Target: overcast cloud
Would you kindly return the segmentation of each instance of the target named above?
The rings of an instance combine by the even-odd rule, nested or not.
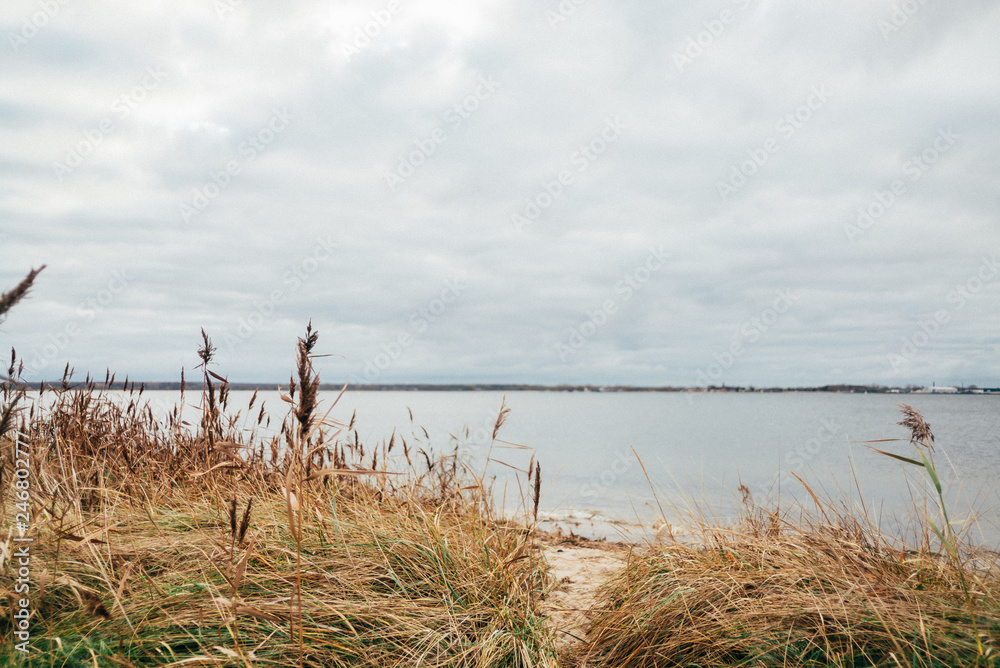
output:
[[[217,370],[235,381],[282,381],[290,374],[295,341],[310,319],[320,332],[321,370],[326,381],[805,385],[847,383],[1000,385],[1000,2],[931,0],[818,2],[758,0],[671,3],[538,0],[534,2],[407,0],[344,2],[5,0],[0,8],[0,290],[14,286],[31,268],[46,264],[33,292],[0,326],[0,345],[17,347],[32,380],[58,378],[65,363],[103,378],[106,367],[135,379],[172,380],[195,365],[201,327],[219,347]]]

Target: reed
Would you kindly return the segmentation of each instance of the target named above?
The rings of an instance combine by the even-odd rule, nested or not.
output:
[[[32,286],[36,277],[41,271],[45,269],[45,264],[38,269],[34,269],[30,270],[27,276],[16,286],[10,290],[0,294],[0,323],[2,323],[7,314],[13,306],[26,297]]]
[[[18,364],[15,352],[12,349],[10,364],[6,375],[0,375],[0,439],[9,434],[13,429],[16,415],[18,411],[18,405],[24,398],[23,389],[17,386],[16,380],[23,370],[23,363]],[[47,267],[43,265],[38,269],[30,270],[27,276],[12,289],[0,294],[0,324],[2,324],[12,307],[27,296],[37,275]]]
[[[475,666],[555,666],[551,639],[535,604],[547,584],[542,563],[524,526],[497,519],[475,476],[464,471],[456,454],[436,455],[425,449],[409,464],[395,441],[412,453],[402,438],[367,447],[341,424],[319,409],[314,358],[315,332],[309,329],[297,348],[294,399],[280,435],[258,441],[247,440],[264,415],[230,411],[224,377],[209,370],[213,348],[206,334],[199,349],[203,370],[201,416],[189,426],[177,407],[166,420],[156,420],[141,388],[131,384],[123,396],[90,379],[76,383],[69,368],[59,388],[43,388],[40,402],[49,405],[25,418],[17,436],[32,450],[32,665],[59,666]],[[11,470],[13,436],[0,439],[3,470]],[[0,573],[0,591],[12,596],[13,584],[6,563]],[[4,615],[0,627],[5,641],[11,639],[11,617]],[[4,475],[3,501],[10,504],[12,489]]]
[[[994,555],[974,553],[944,523],[937,526],[938,544],[900,545],[842,502],[820,497],[807,485],[814,506],[760,506],[744,488],[741,520],[729,526],[696,511],[696,541],[634,546],[626,566],[605,585],[585,641],[559,650],[541,602],[554,586],[535,531],[542,488],[539,462],[517,472],[524,517],[512,521],[495,506],[487,470],[501,449],[524,447],[499,440],[509,409],[503,401],[490,440],[486,466],[468,470],[458,451],[435,453],[425,436],[408,440],[395,432],[386,443],[362,443],[354,419],[341,423],[318,403],[317,334],[310,326],[296,346],[293,376],[281,399],[290,407],[277,435],[265,437],[269,411],[255,394],[244,411],[231,408],[226,378],[212,370],[214,348],[204,331],[198,351],[203,374],[198,416],[184,415],[184,402],[158,420],[141,385],[116,394],[105,389],[114,379],[75,381],[69,367],[57,387],[41,386],[37,403],[0,415],[0,510],[9,518],[15,498],[10,480],[15,440],[28,447],[31,457],[33,655],[25,665],[52,666],[504,667],[817,666],[1000,666],[1000,572]],[[13,597],[12,545],[10,533],[0,540],[0,594]],[[5,406],[20,401],[19,364],[14,354],[1,390]],[[10,640],[13,619],[2,616],[0,634]]]
[[[820,496],[800,478],[814,505],[757,506],[748,488],[741,486],[744,511],[732,526],[704,519],[712,514],[696,507],[683,512],[696,537],[690,544],[673,541],[637,550],[627,567],[605,587],[585,644],[576,653],[573,660],[590,667],[643,668],[674,666],[831,667],[963,667],[1000,665],[1000,561],[997,554],[965,544],[918,509],[915,520],[941,539],[938,546],[925,540],[915,547],[882,532],[873,521],[846,502]],[[913,409],[904,406],[904,426],[915,428],[914,439],[940,496],[941,488],[929,456],[930,429]]]
[[[923,516],[923,524],[930,528],[949,558],[957,574],[966,602],[969,614],[974,630],[980,659],[986,659],[987,649],[982,640],[989,635],[979,632],[976,605],[970,590],[963,559],[961,542],[950,518],[940,477],[934,461],[933,444],[935,438],[930,426],[916,409],[906,404],[899,404],[904,419],[897,423],[910,431],[910,442],[915,448],[919,461],[896,454],[876,449],[881,454],[923,468],[934,488],[936,500],[942,521],[938,522],[927,514]]]

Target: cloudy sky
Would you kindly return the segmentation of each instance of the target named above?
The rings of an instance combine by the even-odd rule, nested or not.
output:
[[[681,3],[580,0],[514,2],[425,0],[317,1],[197,0],[152,1],[4,0],[0,13],[0,289],[9,289],[33,267],[47,265],[31,295],[0,326],[0,346],[17,348],[31,380],[58,378],[67,361],[81,375],[111,369],[134,379],[173,380],[194,366],[202,327],[219,347],[217,371],[236,381],[281,381],[289,376],[295,342],[310,319],[320,333],[321,371],[326,381],[813,385],[828,383],[1000,384],[1000,2],[721,0]]]

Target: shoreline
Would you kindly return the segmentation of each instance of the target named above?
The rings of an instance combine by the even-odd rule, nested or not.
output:
[[[745,394],[796,393],[935,395],[952,396],[1000,396],[1000,388],[959,387],[955,388],[927,388],[875,385],[827,385],[796,387],[714,386],[651,386],[572,384],[474,383],[349,383],[343,384],[320,383],[318,390],[324,392],[339,392],[343,390],[354,392],[548,392],[571,393],[644,393]],[[48,390],[71,389],[86,389],[123,391],[143,389],[147,391],[179,391],[183,388],[193,391],[197,390],[196,384],[173,381],[137,381],[127,379],[123,382],[118,380],[70,382],[43,380],[31,382],[19,381],[17,387],[31,391],[43,386]],[[288,381],[268,382],[224,382],[230,391],[289,391]]]

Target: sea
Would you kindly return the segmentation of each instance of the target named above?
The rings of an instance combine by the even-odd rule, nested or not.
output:
[[[950,518],[963,540],[998,551],[1000,544],[1000,396],[919,394],[626,392],[350,391],[321,393],[322,412],[345,426],[340,438],[357,438],[369,448],[396,439],[438,455],[457,452],[467,469],[492,481],[495,499],[512,517],[535,513],[526,474],[529,465],[539,465],[542,483],[537,516],[546,527],[592,538],[640,540],[668,533],[682,537],[694,533],[699,521],[721,524],[735,521],[748,506],[820,514],[837,508],[868,519],[887,533],[914,542],[923,515],[941,524],[938,500],[925,469],[879,452],[920,459],[907,429],[899,425],[901,402],[919,410],[935,435],[932,453]],[[246,410],[252,392],[233,391],[228,404],[232,415],[239,411],[249,434],[263,402],[274,432],[289,408],[277,392],[260,392],[253,411]],[[145,392],[155,413],[162,416],[180,400],[178,391]],[[185,415],[194,424],[199,394],[187,391]],[[499,412],[509,410],[494,440],[493,435]]]

